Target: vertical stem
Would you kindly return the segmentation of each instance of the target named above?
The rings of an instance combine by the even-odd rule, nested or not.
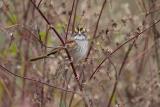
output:
[[[95,39],[98,28],[99,22],[102,15],[102,13],[104,9],[105,5],[107,1],[108,0],[104,0],[104,2],[103,2],[101,10],[98,18],[97,21],[96,25],[93,36],[89,49],[89,51],[88,51],[86,59],[89,57],[91,49],[92,49],[93,45],[93,40]]]

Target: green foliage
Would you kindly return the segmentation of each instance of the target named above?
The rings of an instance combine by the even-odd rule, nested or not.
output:
[[[0,103],[1,103],[4,91],[4,86],[1,80],[0,81]]]
[[[80,16],[76,16],[76,22],[82,23],[80,22],[82,17]]]
[[[114,94],[111,102],[112,102],[112,105],[115,105],[116,103],[116,94]]]
[[[17,86],[22,87],[23,86],[23,82],[21,78],[17,78],[16,81],[15,81]]]
[[[2,46],[4,44],[5,40],[4,34],[0,32],[0,46]]]
[[[11,12],[10,11],[8,15],[9,17],[9,21],[8,19],[9,23],[10,24],[16,24],[17,22],[17,18],[16,14],[15,14]]]
[[[42,41],[45,41],[46,34],[47,33],[42,31],[40,32],[39,33],[40,36]]]
[[[59,107],[65,107],[65,102],[62,100],[59,105]]]
[[[60,23],[58,23],[55,25],[55,29],[59,32],[57,33],[63,33],[65,27],[64,24]]]
[[[39,34],[41,38],[42,41],[45,42],[45,39],[47,35],[47,33],[43,31],[39,32]],[[53,41],[52,40],[51,36],[49,34],[48,37],[47,44],[52,44]]]
[[[15,42],[11,43],[11,46],[7,49],[6,49],[0,53],[0,56],[4,56],[2,57],[7,56],[14,56],[12,57],[16,56],[17,52],[17,46]]]
[[[17,52],[17,46],[15,42],[13,42],[9,48],[8,52],[9,52],[10,55],[15,56],[16,56]]]

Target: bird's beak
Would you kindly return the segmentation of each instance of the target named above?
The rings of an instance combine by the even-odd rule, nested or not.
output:
[[[78,34],[81,34],[83,32],[79,31],[78,30]]]

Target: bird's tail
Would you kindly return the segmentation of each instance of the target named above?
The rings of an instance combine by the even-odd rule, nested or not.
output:
[[[30,61],[36,61],[42,59],[47,58],[51,55],[55,54],[65,48],[61,47],[57,47],[59,48],[55,48],[50,52],[45,55],[40,56],[35,58],[30,59]]]

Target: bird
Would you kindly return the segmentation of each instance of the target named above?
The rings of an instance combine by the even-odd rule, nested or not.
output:
[[[71,57],[71,61],[73,61],[73,63],[78,63],[86,57],[89,49],[89,41],[86,35],[86,29],[85,29],[82,27],[76,27],[76,28],[73,34],[72,35],[73,37],[70,41],[69,39],[67,43],[66,41],[66,46],[64,47],[65,46],[60,46],[56,48],[54,48],[51,52],[46,55],[31,59],[30,61],[35,61],[39,59],[45,58],[49,58],[47,57],[53,54],[55,54],[59,51],[64,50],[62,49],[67,48],[68,51]]]
[[[68,48],[70,54],[74,63],[76,63],[80,61],[85,58],[88,52],[89,46],[89,42],[85,33],[86,33],[86,30],[85,29],[81,27],[77,27],[75,30],[73,41],[74,41],[74,45]]]

